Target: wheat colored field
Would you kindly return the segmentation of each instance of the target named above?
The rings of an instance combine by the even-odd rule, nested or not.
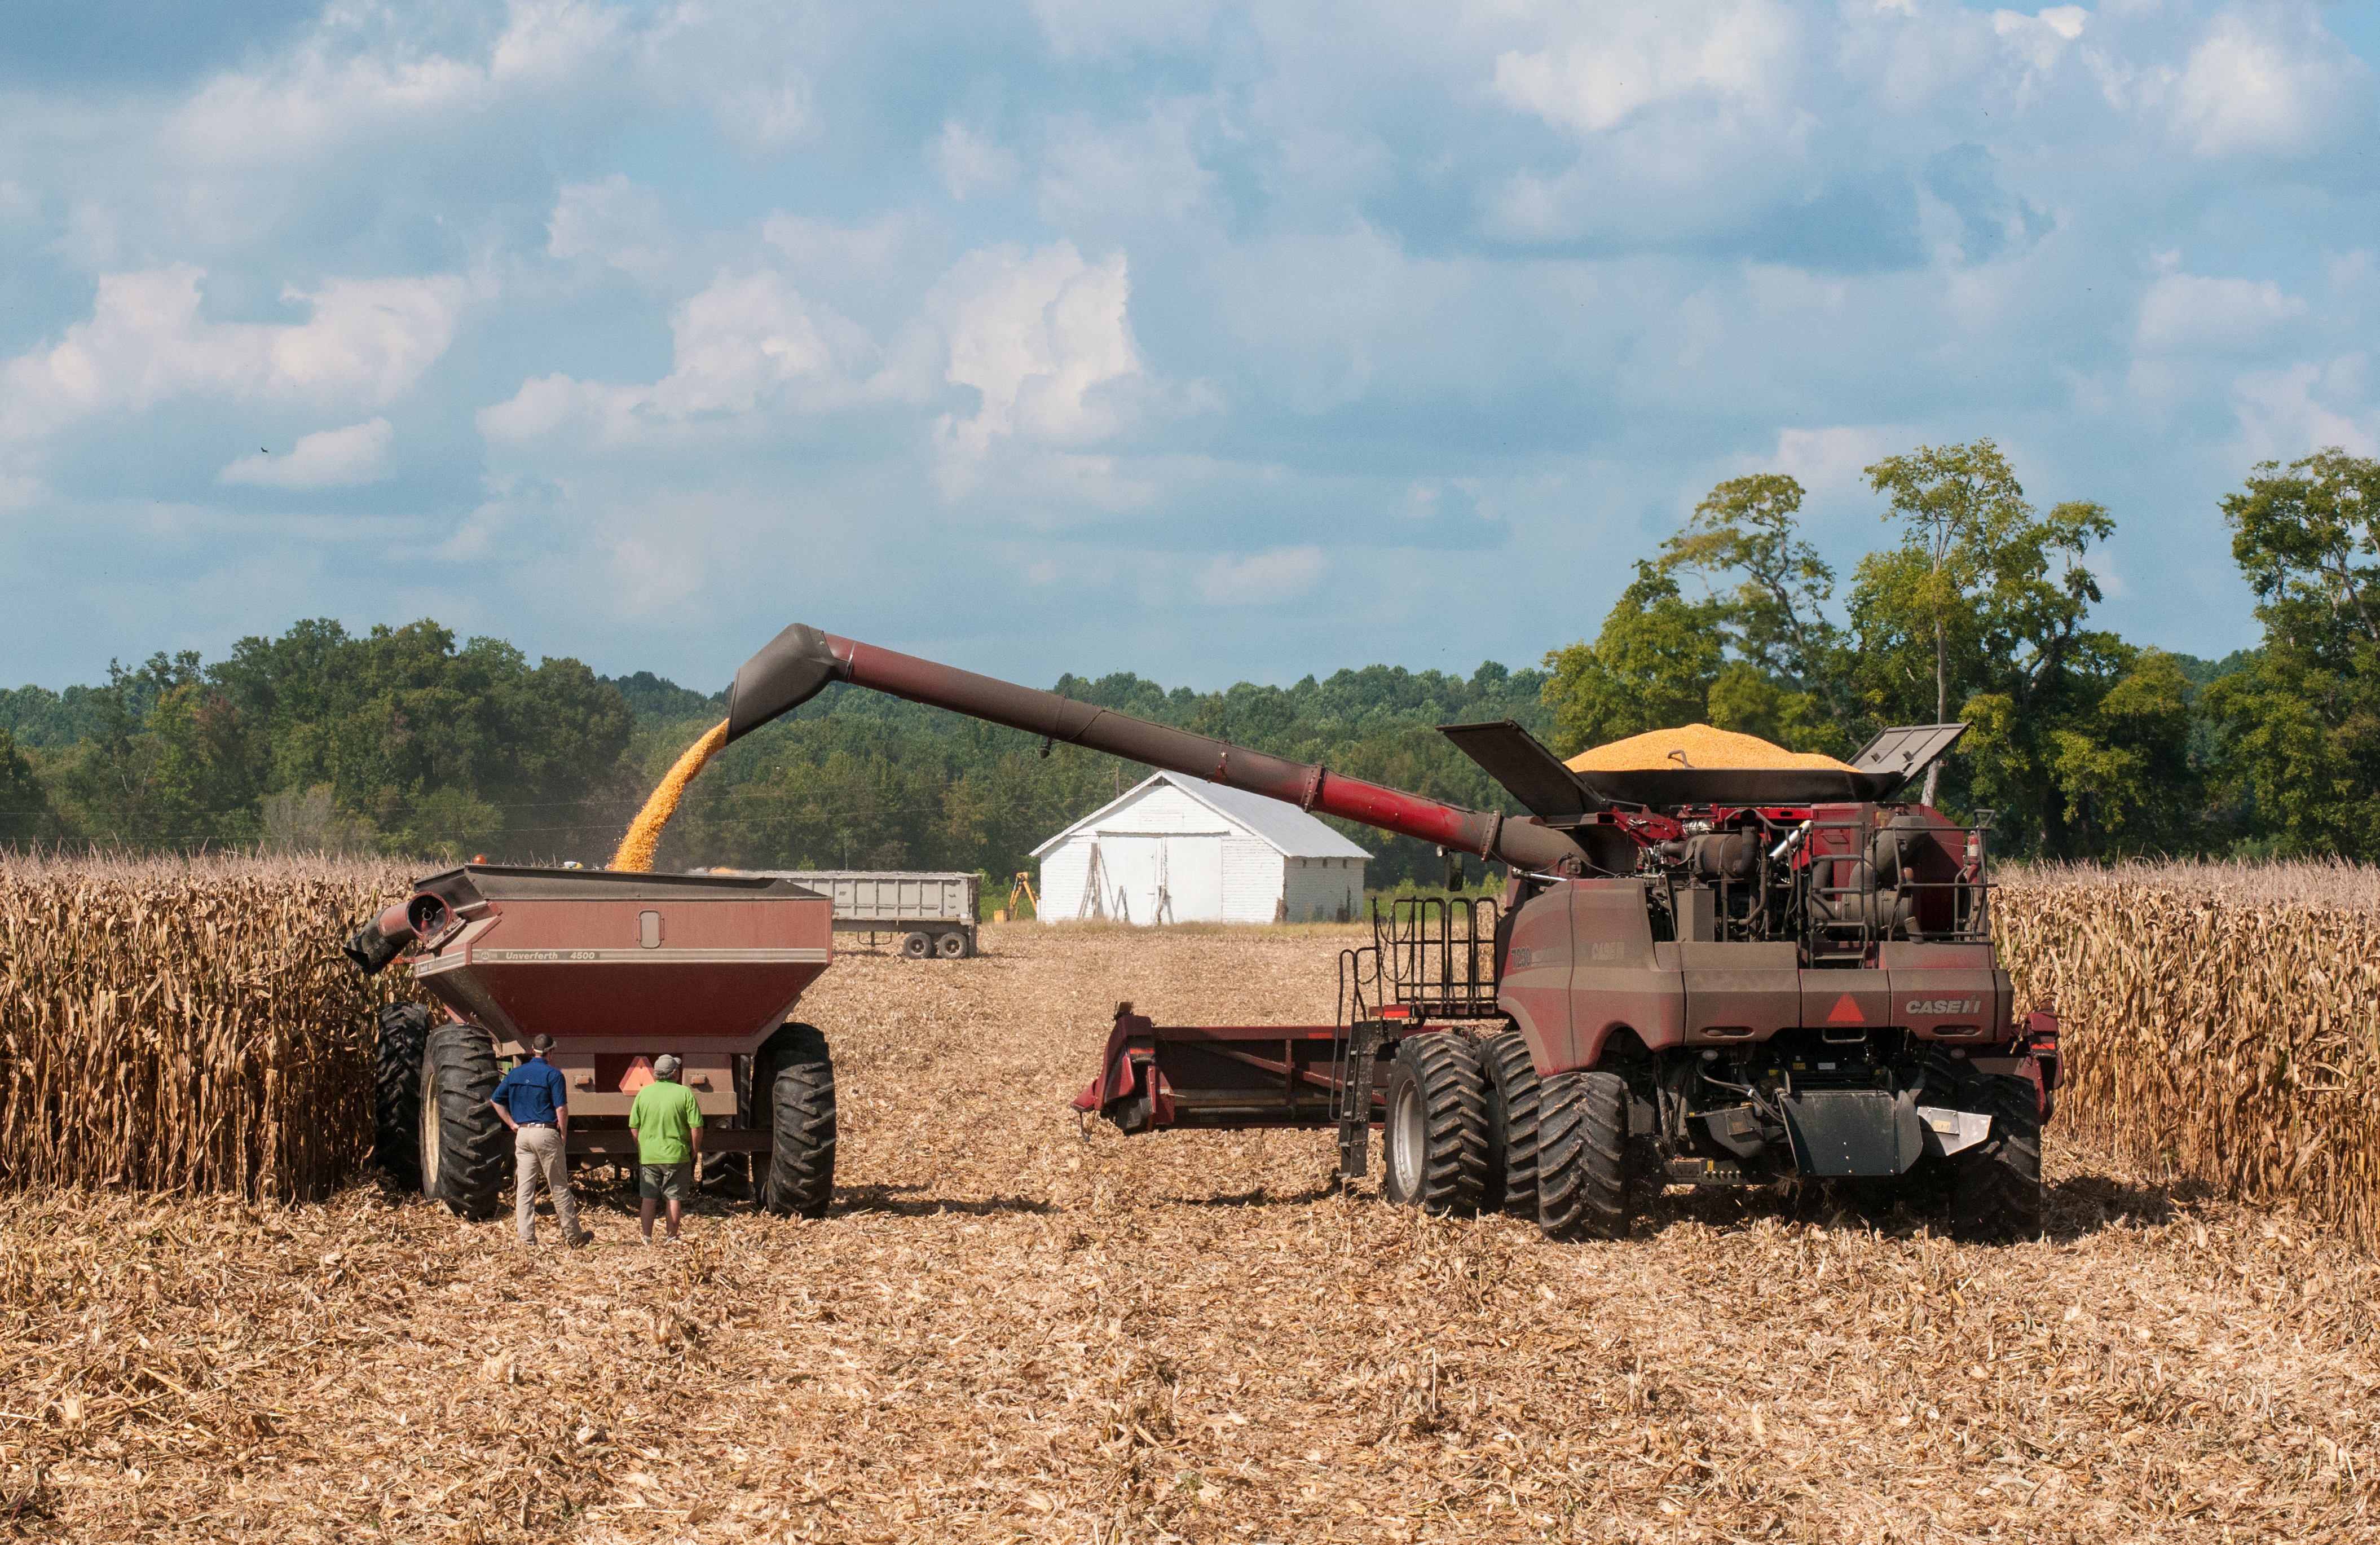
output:
[[[1328,1020],[1340,937],[1317,930],[1221,934],[1046,931],[987,928],[984,958],[917,964],[859,950],[842,956],[807,1005],[836,1047],[843,1133],[835,1208],[811,1223],[708,1200],[678,1249],[638,1248],[628,1194],[583,1183],[598,1243],[581,1253],[514,1247],[508,1221],[467,1225],[367,1183],[310,1206],[29,1193],[0,1222],[0,1298],[8,1350],[0,1389],[0,1531],[91,1540],[1135,1540],[2319,1539],[2371,1534],[2380,1403],[2369,1259],[2293,1219],[2193,1198],[2053,1146],[2049,1238],[1988,1248],[1935,1239],[1907,1216],[1846,1216],[1819,1198],[1674,1198],[1630,1241],[1552,1247],[1517,1221],[1428,1221],[1333,1188],[1328,1134],[1081,1136],[1064,1103],[1089,1077],[1117,997],[1171,1021]]]

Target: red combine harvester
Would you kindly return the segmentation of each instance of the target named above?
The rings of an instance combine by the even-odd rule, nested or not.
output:
[[[471,865],[431,876],[357,934],[346,952],[369,975],[412,949],[412,973],[448,1012],[437,1026],[417,1004],[382,1012],[378,1057],[378,1158],[388,1173],[468,1217],[492,1216],[509,1171],[510,1136],[489,1102],[505,1057],[518,1058],[540,1032],[558,1042],[550,1058],[569,1083],[569,1154],[626,1159],[637,1147],[625,1121],[635,1093],[651,1078],[651,1059],[666,1051],[682,1058],[681,1079],[703,1110],[706,1155],[747,1153],[762,1203],[779,1213],[822,1214],[830,1198],[835,1143],[834,1084],[826,1040],[814,1027],[787,1020],[801,995],[832,961],[832,900],[783,880]]]
[[[2041,1209],[2040,1136],[2058,1080],[2058,1023],[2043,1011],[2018,1017],[1992,943],[1985,823],[1964,825],[1895,796],[1952,746],[1963,724],[1890,728],[1841,769],[1574,772],[1512,723],[1446,726],[1443,732],[1531,813],[1521,818],[1464,809],[794,625],[742,666],[730,702],[731,740],[843,682],[1250,791],[1509,866],[1502,903],[1401,905],[1377,922],[1373,946],[1342,955],[1337,1022],[1303,1027],[1161,1027],[1121,1006],[1098,1076],[1075,1103],[1131,1133],[1164,1127],[1337,1127],[1344,1174],[1364,1174],[1371,1125],[1383,1125],[1387,1198],[1434,1210],[1515,1210],[1557,1239],[1624,1233],[1646,1198],[1668,1185],[1744,1187],[1796,1175],[1881,1181],[1977,1236],[2037,1234]]]

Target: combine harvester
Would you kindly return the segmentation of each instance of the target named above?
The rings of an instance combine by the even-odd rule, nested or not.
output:
[[[1344,1175],[1365,1174],[1372,1125],[1384,1127],[1386,1198],[1435,1211],[1514,1210],[1557,1239],[1619,1234],[1662,1186],[1755,1186],[1795,1175],[1887,1181],[1973,1235],[2030,1235],[2040,1227],[2040,1135],[2058,1081],[2057,1022],[2046,1012],[2018,1018],[1992,946],[1984,830],[1891,798],[1951,747],[1963,724],[1888,729],[1849,766],[1576,772],[1511,722],[1443,729],[1531,814],[1477,812],[795,625],[737,672],[723,742],[733,742],[840,681],[1282,800],[1508,866],[1502,903],[1400,903],[1375,924],[1375,944],[1342,955],[1339,1012],[1332,1025],[1162,1028],[1121,1004],[1098,1075],[1075,1103],[1121,1128],[1336,1128]],[[765,1154],[764,1204],[816,1216],[828,1203],[834,1147],[832,1072],[824,1036],[787,1016],[831,957],[832,902],[784,880],[468,867],[431,877],[358,935],[348,952],[370,971],[413,949],[413,970],[450,1015],[436,1029],[395,1009],[382,1020],[380,1113],[382,1163],[460,1212],[492,1215],[504,1177],[505,1133],[486,1103],[499,1064],[543,1031],[573,1086],[571,1153],[625,1154],[625,1109],[653,1054],[676,1051],[707,1116],[706,1148]]]
[[[1500,1207],[1535,1217],[1548,1238],[1623,1234],[1647,1198],[1665,1186],[1756,1186],[1793,1175],[1889,1181],[1975,1236],[2032,1235],[2041,1216],[2040,1133],[2058,1084],[2058,1023],[2045,1011],[2019,1019],[1992,944],[1985,829],[1892,797],[1951,748],[1964,724],[1887,729],[1848,766],[1575,772],[1514,723],[1446,726],[1442,731],[1531,814],[1480,813],[795,625],[742,667],[730,701],[730,741],[843,682],[1293,803],[1509,866],[1502,904],[1402,903],[1376,924],[1375,945],[1342,957],[1338,1022],[1328,1026],[1161,1027],[1121,1005],[1098,1077],[1075,1102],[1132,1134],[1165,1127],[1336,1127],[1344,1175],[1365,1173],[1370,1125],[1383,1125],[1387,1198],[1442,1212]]]

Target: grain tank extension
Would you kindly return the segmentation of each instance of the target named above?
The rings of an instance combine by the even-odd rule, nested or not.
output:
[[[1509,866],[1501,902],[1400,904],[1342,964],[1339,1010],[1330,1025],[1164,1028],[1121,1005],[1097,1077],[1075,1102],[1131,1133],[1163,1127],[1336,1127],[1345,1174],[1365,1172],[1370,1125],[1383,1126],[1386,1197],[1441,1212],[1501,1208],[1533,1217],[1552,1238],[1622,1233],[1648,1196],[1668,1185],[1746,1187],[1797,1175],[1882,1183],[1969,1234],[2020,1236],[2039,1231],[2040,1135],[2058,1082],[2058,1022],[2046,1011],[2020,1015],[1992,942],[1986,824],[1963,824],[1896,796],[1956,743],[1963,724],[1888,728],[1843,768],[1572,770],[1517,724],[1448,725],[1442,730],[1529,814],[1474,811],[795,625],[745,664],[730,699],[730,737],[740,736],[840,681],[1270,797]]]

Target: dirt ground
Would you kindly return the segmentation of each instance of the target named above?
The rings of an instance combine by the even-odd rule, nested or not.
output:
[[[836,1206],[823,1222],[782,1222],[711,1199],[674,1250],[638,1247],[631,1193],[590,1180],[582,1189],[599,1242],[581,1253],[513,1246],[509,1221],[467,1225],[370,1184],[297,1210],[117,1197],[21,1198],[0,1227],[0,1534],[97,1540],[910,1540],[1735,1539],[1876,1540],[2361,1538],[2372,1534],[2380,1366],[2368,1347],[2374,1265],[2290,1220],[2191,1198],[2054,1148],[2051,1237],[2018,1247],[1960,1247],[1898,1215],[1861,1220],[1818,1198],[1676,1198],[1631,1241],[1551,1247],[1517,1221],[1427,1221],[1332,1188],[1329,1134],[1081,1136],[1065,1102],[1088,1078],[1118,997],[1170,1021],[1328,1020],[1340,938],[1329,933],[1050,932],[990,928],[986,957],[951,964],[846,954],[807,1005],[835,1044],[843,1120]]]

